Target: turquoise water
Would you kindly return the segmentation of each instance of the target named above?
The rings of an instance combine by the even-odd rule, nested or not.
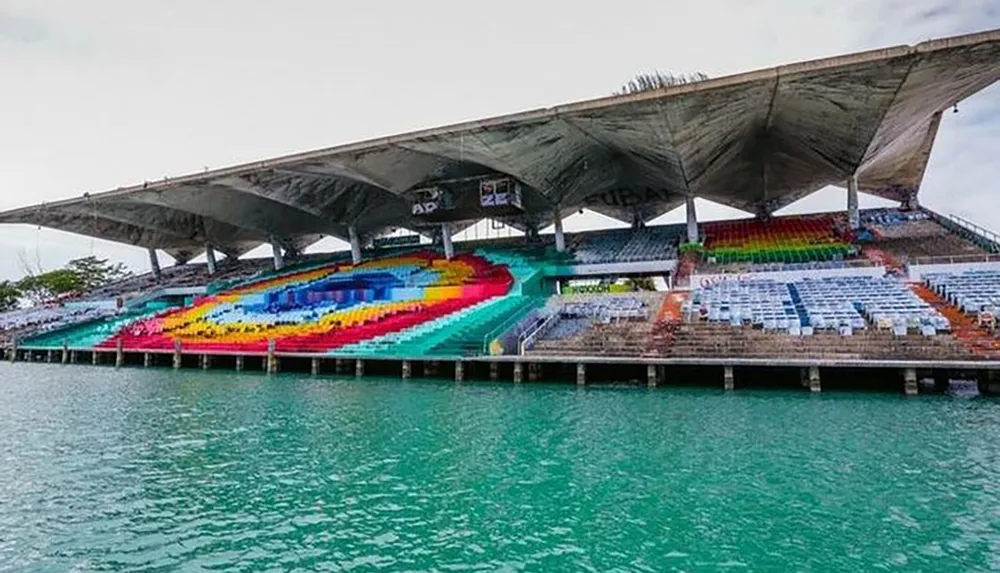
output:
[[[555,385],[465,384],[247,375],[0,363],[0,571],[522,571],[1000,571],[1000,402],[981,399],[794,392],[721,392],[705,389],[585,388]]]

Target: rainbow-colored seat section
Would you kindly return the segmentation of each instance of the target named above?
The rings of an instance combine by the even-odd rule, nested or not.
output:
[[[851,250],[851,244],[839,234],[840,223],[837,217],[830,215],[785,217],[764,221],[755,219],[702,223],[702,232],[706,238],[705,244],[706,254],[722,264],[739,262],[762,263],[793,263],[835,259],[847,256]]]
[[[433,251],[421,251],[359,264],[335,264],[274,277],[200,299],[191,306],[170,310],[152,317],[130,323],[100,343],[100,347],[115,347],[120,339],[125,348],[147,350],[172,349],[177,339],[188,352],[265,352],[272,338],[277,352],[336,353],[341,349],[354,348],[356,353],[360,343],[435,323],[444,317],[464,311],[472,311],[489,301],[508,294],[515,285],[515,278],[506,264],[499,264],[477,254],[462,254],[448,261]]]

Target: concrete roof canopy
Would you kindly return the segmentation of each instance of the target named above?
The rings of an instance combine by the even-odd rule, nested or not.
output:
[[[367,239],[399,226],[428,234],[436,224],[411,212],[419,190],[440,185],[466,197],[449,214],[458,228],[490,215],[477,204],[479,179],[510,177],[522,186],[524,215],[507,221],[520,226],[549,223],[557,209],[563,214],[587,208],[626,222],[651,220],[696,196],[750,212],[770,213],[828,185],[842,185],[855,174],[861,191],[892,200],[905,200],[918,193],[943,111],[1000,80],[1000,30],[811,61],[627,95],[620,95],[339,146],[2,212],[0,223],[27,223],[164,251],[185,261],[211,246],[234,257],[268,241],[297,251],[327,235],[347,239],[350,226]]]

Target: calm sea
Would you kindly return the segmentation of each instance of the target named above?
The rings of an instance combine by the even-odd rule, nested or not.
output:
[[[569,385],[465,383],[251,375],[0,363],[0,571],[782,571],[1000,571],[1000,402],[983,399],[768,391],[727,394],[707,389],[577,388]]]

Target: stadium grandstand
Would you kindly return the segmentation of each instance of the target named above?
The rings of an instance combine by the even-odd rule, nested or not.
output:
[[[0,314],[0,330],[9,360],[248,368],[368,371],[436,375],[524,379],[643,379],[653,386],[699,368],[729,389],[752,380],[755,371],[794,373],[795,381],[812,390],[864,368],[914,394],[920,381],[972,375],[990,392],[1000,391],[993,374],[1000,366],[1000,237],[964,219],[931,211],[918,202],[921,183],[944,112],[1000,79],[1000,30],[814,61],[426,130],[127,187],[0,213],[1,223],[37,225],[147,248],[149,272],[68,299]],[[775,211],[829,185],[844,188],[844,211],[775,217]],[[565,234],[562,219],[585,208],[628,224],[627,228]],[[454,236],[485,218],[522,230],[523,237],[458,242]],[[698,197],[748,212],[753,219],[699,222],[694,201]],[[329,235],[350,243],[344,253],[304,254],[306,247]],[[651,221],[680,206],[687,212],[684,224],[652,226]],[[861,210],[859,192],[890,200],[899,206]],[[263,243],[271,245],[271,258],[240,258]]]

